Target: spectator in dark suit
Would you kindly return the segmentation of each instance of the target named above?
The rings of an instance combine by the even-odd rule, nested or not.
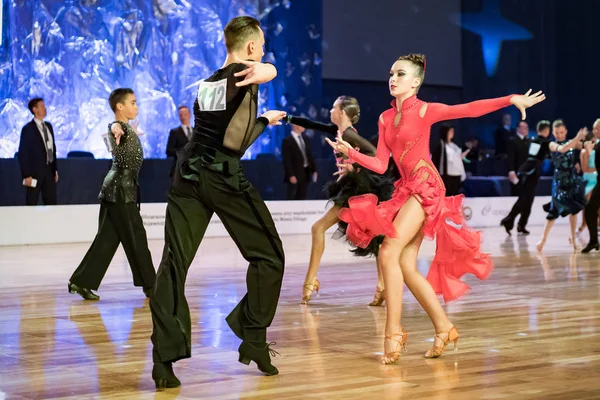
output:
[[[512,122],[510,114],[504,114],[503,116],[501,125],[496,129],[494,133],[495,151],[496,155],[503,156],[507,154],[507,143],[509,139],[515,136],[515,129],[511,127]]]
[[[26,205],[37,205],[41,193],[44,205],[57,205],[56,184],[59,178],[57,170],[56,151],[53,128],[51,124],[44,121],[47,112],[43,98],[33,98],[27,106],[35,118],[22,128],[18,154],[18,158],[23,179],[23,184],[26,189]]]
[[[287,200],[306,200],[307,193],[310,181],[316,182],[317,178],[317,174],[310,142],[307,137],[302,134],[306,128],[291,124],[291,134],[282,140],[282,157],[285,170],[285,181],[288,185]]]
[[[190,109],[186,106],[183,105],[178,107],[179,118],[182,126],[170,130],[166,151],[166,156],[174,158],[174,162],[170,173],[171,177],[177,161],[177,152],[187,144],[193,135],[193,129],[190,124],[191,118],[191,114]]]
[[[519,196],[522,188],[518,184],[519,179],[517,173],[519,171],[519,167],[527,160],[529,144],[528,137],[528,124],[524,121],[520,121],[517,126],[516,136],[510,138],[507,143],[507,150],[509,174],[508,177],[511,183],[511,196]]]
[[[477,164],[479,161],[480,150],[479,149],[479,141],[477,137],[472,137],[465,142],[462,148],[463,151],[470,150],[465,157],[466,161],[465,162],[465,170],[469,177],[469,173],[472,175],[476,173],[477,169]]]

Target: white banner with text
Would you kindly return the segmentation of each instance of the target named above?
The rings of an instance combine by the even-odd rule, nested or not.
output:
[[[60,205],[62,206],[10,207],[0,207],[0,246],[63,243],[91,242],[96,234],[98,221],[99,205]],[[310,234],[312,224],[318,220],[327,209],[327,200],[314,200],[310,201],[266,201],[280,235],[299,234]],[[506,216],[517,199],[514,197],[492,197],[488,198],[465,198],[463,211],[469,227],[498,227],[502,217]],[[150,203],[141,205],[141,213],[149,239],[163,239],[164,233],[166,203]],[[539,197],[535,200],[529,221],[529,225],[543,225],[546,215],[541,206],[550,201],[550,197]],[[227,231],[216,215],[212,218],[206,233],[206,237],[228,236]],[[556,223],[568,223],[567,218],[561,218]]]

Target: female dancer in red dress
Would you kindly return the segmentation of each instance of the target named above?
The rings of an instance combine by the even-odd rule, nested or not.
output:
[[[525,120],[525,109],[544,100],[545,96],[541,92],[531,95],[529,90],[525,95],[514,95],[453,106],[436,103],[427,103],[418,99],[416,94],[423,81],[425,70],[425,55],[411,54],[399,58],[391,68],[389,82],[390,92],[395,98],[390,109],[381,114],[379,121],[379,139],[375,158],[355,152],[339,135],[335,142],[327,140],[335,150],[347,155],[360,165],[382,174],[387,168],[391,154],[403,177],[395,184],[396,188],[391,200],[377,204],[377,198],[369,194],[349,199],[349,207],[340,211],[339,218],[348,223],[347,236],[356,246],[365,247],[377,234],[386,236],[379,253],[386,291],[387,314],[382,364],[394,363],[399,357],[401,349],[405,349],[407,334],[401,326],[402,295],[404,282],[430,317],[435,329],[434,346],[424,356],[428,358],[440,357],[449,342],[457,342],[459,334],[446,315],[436,295],[441,293],[446,301],[457,299],[470,288],[459,278],[469,272],[481,279],[487,278],[493,269],[489,255],[480,253],[481,233],[466,229],[461,210],[463,196],[445,197],[445,187],[430,158],[429,142],[431,125],[439,121],[468,117],[478,117],[513,104],[520,109]],[[423,237],[436,238],[436,253],[426,280],[417,270],[417,256]]]

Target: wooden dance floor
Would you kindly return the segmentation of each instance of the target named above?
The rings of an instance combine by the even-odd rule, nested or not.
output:
[[[0,399],[387,399],[600,399],[600,252],[587,255],[571,253],[566,226],[556,226],[542,256],[534,249],[542,228],[533,226],[531,237],[507,237],[502,229],[486,229],[484,248],[493,254],[496,269],[487,282],[466,278],[474,290],[465,298],[446,306],[451,319],[461,333],[458,353],[449,349],[440,359],[426,360],[422,356],[432,344],[433,328],[411,293],[406,290],[402,324],[409,333],[408,350],[395,365],[380,365],[386,308],[368,306],[376,285],[375,261],[352,258],[344,244],[329,239],[319,277],[323,290],[307,307],[298,304],[311,242],[308,235],[283,237],[287,261],[281,303],[268,337],[282,355],[273,361],[281,373],[276,377],[261,376],[253,363],[248,367],[237,362],[238,341],[223,320],[245,291],[245,263],[229,239],[206,239],[188,275],[186,294],[192,311],[193,357],[174,364],[183,387],[156,393],[151,376],[151,315],[141,289],[132,287],[131,276],[124,254],[120,249],[100,289],[98,302],[82,301],[79,296],[67,294],[67,280],[87,249],[87,244],[0,248]],[[434,251],[433,243],[426,242],[420,254],[420,267],[425,274]],[[155,264],[160,260],[162,241],[150,242]]]

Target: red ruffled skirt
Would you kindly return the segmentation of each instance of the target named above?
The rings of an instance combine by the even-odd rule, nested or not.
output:
[[[471,288],[459,278],[469,272],[484,281],[494,269],[489,254],[479,252],[482,239],[480,232],[468,229],[463,218],[462,209],[463,196],[446,197],[444,188],[440,187],[428,168],[422,168],[407,180],[401,179],[395,183],[395,189],[391,199],[380,203],[375,195],[369,194],[349,198],[349,207],[341,210],[338,218],[348,223],[346,234],[348,239],[356,246],[364,248],[377,236],[398,237],[393,222],[398,212],[410,196],[414,195],[420,200],[426,214],[423,231],[426,238],[436,239],[436,253],[429,271],[427,278],[436,293],[443,296],[445,303],[454,300],[465,294]]]

